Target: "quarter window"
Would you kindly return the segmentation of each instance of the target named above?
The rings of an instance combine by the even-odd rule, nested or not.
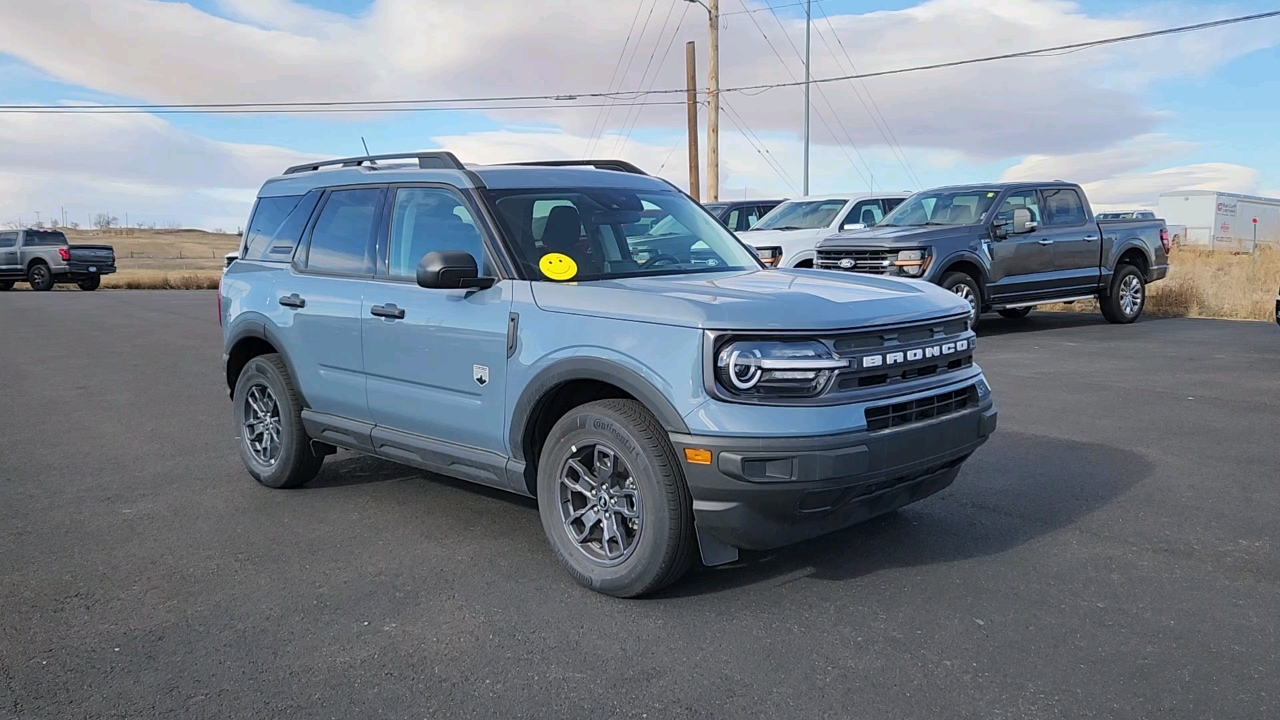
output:
[[[315,190],[304,196],[292,196],[261,198],[256,206],[246,234],[245,249],[242,258],[248,260],[271,260],[288,261],[292,254],[321,195],[321,191]]]
[[[0,233],[0,248],[15,247],[17,243],[18,233]]]
[[[307,270],[346,274],[371,274],[371,266],[369,248],[377,212],[383,192],[380,188],[333,191],[327,200],[312,232],[306,263]]]
[[[397,191],[392,219],[392,233],[389,248],[388,274],[393,277],[414,278],[421,259],[427,254],[436,251],[464,251],[474,256],[481,275],[492,275],[487,268],[483,243],[472,214],[458,196],[447,190],[439,188],[402,188]]]

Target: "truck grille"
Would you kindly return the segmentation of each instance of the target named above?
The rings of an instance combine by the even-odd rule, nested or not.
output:
[[[955,413],[978,404],[978,395],[975,385],[965,388],[915,400],[870,408],[865,411],[868,430],[873,431],[885,430],[925,421]]]
[[[897,251],[877,249],[833,249],[829,250],[819,249],[817,253],[816,267],[822,269],[841,270],[873,274],[887,274],[892,268],[892,263],[897,257]]]

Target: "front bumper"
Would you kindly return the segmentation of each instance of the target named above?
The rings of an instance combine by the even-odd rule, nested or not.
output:
[[[976,406],[940,418],[887,430],[801,438],[733,438],[672,434],[672,441],[681,459],[685,448],[709,449],[713,454],[712,465],[684,464],[699,534],[708,534],[729,547],[752,550],[776,548],[835,531],[917,501],[944,489],[955,479],[963,462],[995,431],[998,415],[989,395]]]

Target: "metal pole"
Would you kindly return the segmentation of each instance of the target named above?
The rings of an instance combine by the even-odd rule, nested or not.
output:
[[[806,0],[806,31],[805,46],[804,127],[803,172],[803,195],[807,197],[810,193],[810,113],[811,73],[811,0]]]
[[[719,58],[719,0],[708,0],[710,30],[709,77],[708,150],[707,197],[710,202],[719,201],[719,125],[720,103]]]
[[[688,161],[689,189],[691,197],[696,201],[700,201],[700,183],[698,136],[697,84],[696,51],[694,42],[689,40],[686,44],[686,65],[688,144]]]

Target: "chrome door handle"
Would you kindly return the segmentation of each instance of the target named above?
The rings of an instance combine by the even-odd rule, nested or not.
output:
[[[1053,244],[1055,240],[1049,239],[1042,239],[1037,241],[1039,245],[1045,246]]]
[[[375,305],[370,308],[371,315],[379,317],[394,319],[403,319],[405,316],[405,310],[393,304]]]
[[[1100,238],[1097,236],[1086,236],[1086,237],[1082,239],[1086,242],[1092,242],[1097,240]]]

